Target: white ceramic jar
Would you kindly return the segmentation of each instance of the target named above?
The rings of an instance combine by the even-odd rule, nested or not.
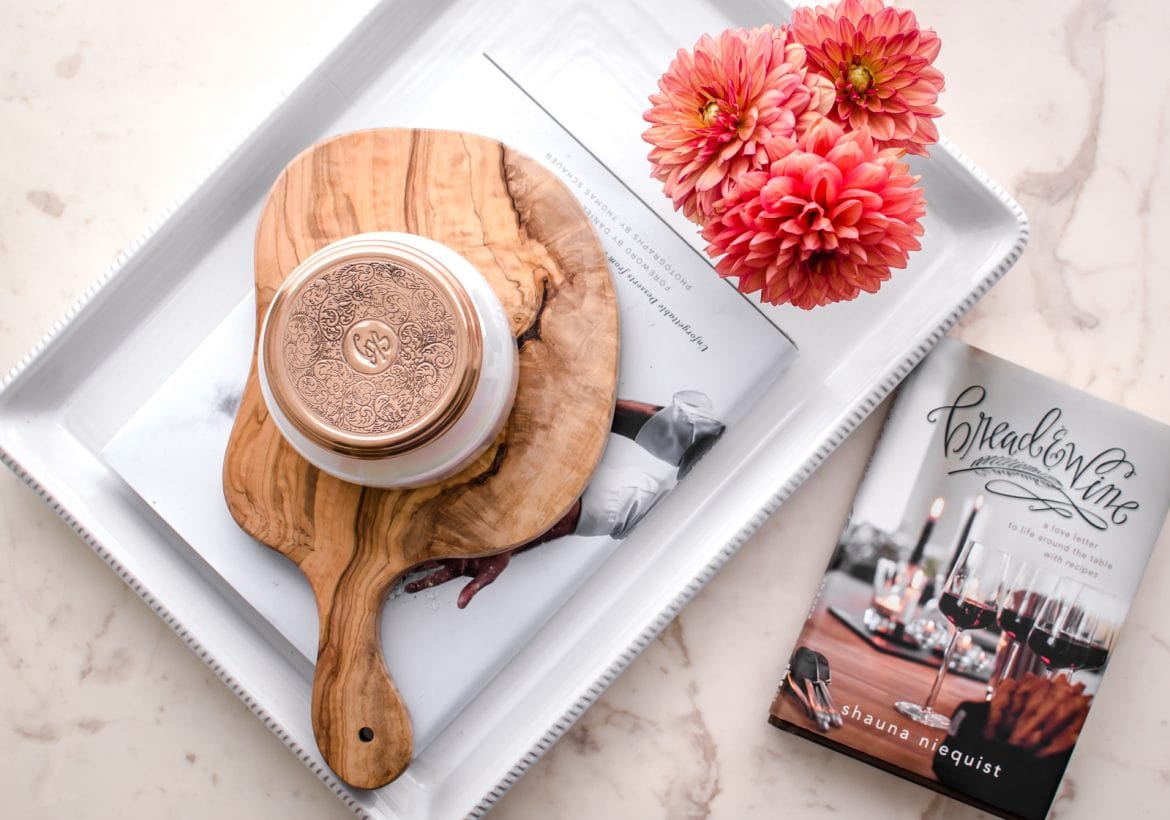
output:
[[[258,353],[259,380],[272,419],[289,443],[313,465],[346,481],[382,488],[408,488],[436,482],[461,470],[484,452],[501,430],[514,402],[519,368],[517,349],[505,311],[489,283],[467,259],[445,245],[412,233],[380,232],[355,235],[329,244],[303,261],[284,281],[273,300],[262,327]]]

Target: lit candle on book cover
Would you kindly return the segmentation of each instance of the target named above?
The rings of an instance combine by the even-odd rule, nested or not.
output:
[[[945,507],[945,499],[941,496],[935,498],[929,510],[927,518],[917,543],[910,557],[909,566],[914,567],[920,565],[934,528]]]
[[[917,609],[927,577],[923,567],[924,554],[934,529],[945,508],[945,499],[939,495],[932,503],[918,540],[902,573],[903,578],[907,579],[901,602],[899,620],[903,623],[909,622]]]
[[[947,568],[946,577],[949,577],[972,530],[973,524],[984,503],[984,495],[980,492],[968,504],[963,526],[960,530],[958,536],[951,549],[951,557]]]

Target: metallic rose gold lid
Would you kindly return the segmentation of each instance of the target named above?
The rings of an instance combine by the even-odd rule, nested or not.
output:
[[[447,267],[408,241],[372,235],[358,235],[332,244],[309,257],[285,280],[273,301],[262,332],[261,352],[271,395],[288,421],[313,442],[332,451],[359,458],[379,459],[413,450],[444,434],[466,409],[479,379],[483,355],[480,321],[467,290]]]

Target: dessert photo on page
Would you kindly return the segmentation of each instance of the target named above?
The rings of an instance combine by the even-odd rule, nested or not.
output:
[[[1170,428],[947,338],[903,384],[893,404],[770,712],[772,724],[1004,817],[1045,817],[1091,707],[1170,502]]]

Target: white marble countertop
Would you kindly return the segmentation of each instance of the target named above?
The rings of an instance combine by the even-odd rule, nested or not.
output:
[[[1032,242],[1021,263],[970,313],[955,333],[962,339],[1164,422],[1170,422],[1170,250],[1159,244],[1170,221],[1170,75],[1159,60],[1170,35],[1170,18],[1156,0],[958,4],[916,0],[908,4],[941,33],[946,134],[1019,200],[1032,220]],[[117,254],[249,128],[265,105],[354,24],[365,0],[162,3],[26,0],[0,14],[0,153],[5,158],[0,203],[0,370],[14,365]],[[350,816],[333,796],[40,500],[5,470],[0,480],[0,811],[7,818]],[[767,706],[877,431],[872,419],[782,508],[575,726],[497,806],[495,817],[974,817],[977,811],[776,730],[766,723]],[[1163,817],[1170,798],[1170,702],[1159,694],[1170,671],[1170,626],[1158,602],[1170,593],[1170,529],[1164,531],[1053,811],[1056,817]]]

